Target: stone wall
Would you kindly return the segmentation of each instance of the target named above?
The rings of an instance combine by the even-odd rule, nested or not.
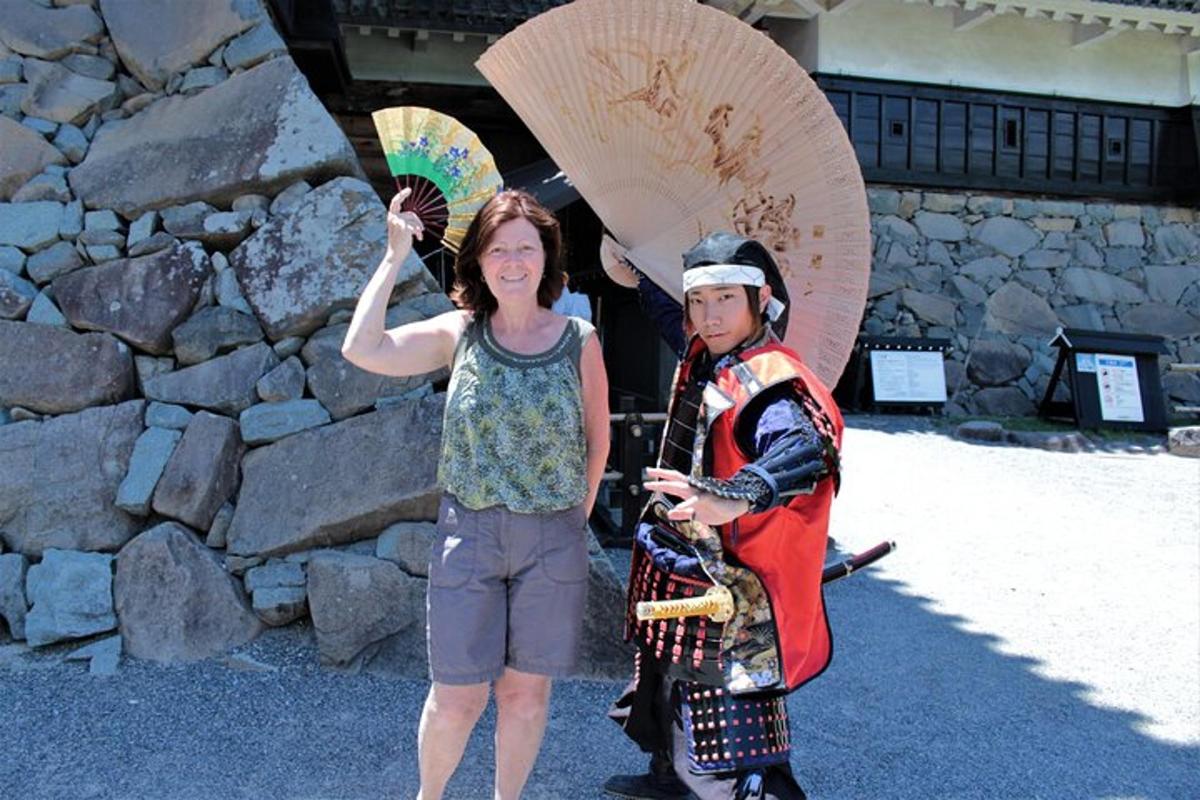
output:
[[[100,636],[81,651],[96,671],[110,670],[122,653],[162,661],[199,659],[247,642],[263,628],[310,616],[323,662],[344,668],[381,658],[401,673],[423,675],[424,585],[438,494],[435,475],[443,396],[433,389],[446,370],[403,380],[365,373],[346,362],[339,352],[354,302],[383,255],[386,209],[364,180],[352,148],[297,69],[258,0],[0,2],[0,556],[0,631],[34,646]],[[585,670],[623,674],[620,583],[601,550],[594,546]],[[452,306],[414,255],[400,271],[388,325],[427,318]]]
[[[1157,334],[1166,337],[1172,355],[1161,360],[1169,403],[1200,404],[1200,377],[1165,371],[1171,361],[1200,361],[1200,217],[1194,209],[1089,202],[1011,198],[980,194],[915,191],[877,186],[868,189],[873,231],[873,268],[863,332],[870,335],[946,337],[954,343],[946,365],[950,414],[1031,415],[1045,392],[1058,351],[1047,346],[1057,326],[1117,332]]]

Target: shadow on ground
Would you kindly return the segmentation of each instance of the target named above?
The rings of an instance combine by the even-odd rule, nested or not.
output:
[[[427,684],[421,681],[335,674],[317,668],[309,629],[296,626],[266,634],[246,651],[276,671],[241,671],[215,660],[175,667],[127,661],[115,678],[94,678],[78,666],[45,656],[24,656],[0,666],[0,731],[7,755],[0,764],[0,796],[8,798],[111,798],[347,800],[414,797],[417,786],[414,732]],[[1200,795],[1200,748],[1164,743],[1139,733],[1139,715],[1095,706],[1083,698],[1086,685],[1040,678],[1032,660],[999,653],[993,637],[964,631],[960,619],[931,611],[930,602],[867,570],[828,587],[827,598],[836,640],[834,663],[823,676],[791,696],[795,770],[813,798],[1194,798]],[[612,772],[638,770],[644,759],[603,716],[607,704],[620,690],[617,682],[569,681],[556,686],[548,734],[525,797],[534,799],[600,798],[599,785]],[[493,715],[489,707],[446,797],[489,798]],[[1152,668],[1152,654],[1130,654],[1130,669]]]

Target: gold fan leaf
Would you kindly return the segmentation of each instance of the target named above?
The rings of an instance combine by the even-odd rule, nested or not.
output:
[[[792,308],[786,340],[827,384],[835,384],[851,352],[865,305],[871,260],[870,224],[864,184],[852,145],[828,100],[794,59],[762,33],[719,10],[687,0],[577,0],[539,15],[505,35],[482,55],[476,66],[514,109],[623,247],[630,261],[676,298],[681,298],[681,254],[705,234],[722,229],[756,238],[773,251],[787,284]]]

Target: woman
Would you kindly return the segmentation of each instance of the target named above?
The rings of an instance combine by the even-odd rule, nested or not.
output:
[[[551,679],[571,673],[576,660],[588,571],[586,521],[597,494],[609,447],[607,381],[599,344],[590,324],[549,310],[562,289],[561,236],[556,218],[525,192],[504,190],[486,203],[471,222],[456,261],[454,298],[460,309],[385,331],[386,306],[399,267],[424,228],[414,214],[399,211],[407,191],[393,198],[388,215],[388,249],[360,299],[341,352],[362,369],[386,375],[411,376],[451,366],[438,477],[444,489],[430,568],[427,633],[432,684],[418,730],[421,800],[440,799],[494,685],[497,707],[495,798],[518,798],[536,759],[545,726]]]

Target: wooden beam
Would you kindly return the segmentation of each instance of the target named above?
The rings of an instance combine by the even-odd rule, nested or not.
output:
[[[791,4],[795,6],[810,17],[818,16],[826,11],[826,7],[818,0],[790,0]]]
[[[734,16],[738,17],[750,7],[754,4],[754,0],[707,0],[705,4],[718,9]]]
[[[1122,22],[1106,25],[1094,24],[1077,26],[1074,33],[1072,47],[1076,49],[1093,46],[1118,36],[1130,28],[1128,24]]]
[[[827,8],[829,13],[833,15],[841,15],[853,9],[858,6],[862,5],[863,0],[828,0]]]
[[[996,15],[990,10],[982,8],[978,8],[970,11],[956,9],[954,12],[953,27],[955,32],[965,32],[977,27],[995,18]]]

